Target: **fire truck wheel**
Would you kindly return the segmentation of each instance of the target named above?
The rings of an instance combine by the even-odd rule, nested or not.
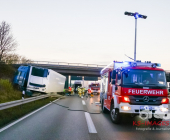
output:
[[[110,115],[112,122],[116,124],[120,123],[120,118],[121,120],[120,116],[121,118],[119,111],[119,109],[115,109],[114,106],[114,104],[111,105]]]
[[[104,106],[104,100],[102,100],[102,103],[101,108],[103,113],[107,113],[107,110]]]

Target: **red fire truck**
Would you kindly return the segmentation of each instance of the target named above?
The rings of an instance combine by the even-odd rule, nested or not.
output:
[[[95,93],[100,94],[100,84],[98,83],[91,83],[89,86],[91,93]]]
[[[161,66],[157,63],[151,63],[150,61],[144,62],[139,61],[133,62],[116,62],[114,61],[107,66],[101,70],[101,88],[100,98],[102,111],[105,113],[108,109],[110,112],[110,116],[113,123],[120,123],[122,115],[126,114],[139,115],[141,111],[146,110],[145,106],[147,106],[151,112],[152,117],[147,120],[151,121],[162,121],[162,119],[154,118],[154,113],[158,113],[157,112],[158,107],[164,115],[167,116],[168,110],[168,105],[169,103],[167,87],[165,72],[162,68],[156,68]]]

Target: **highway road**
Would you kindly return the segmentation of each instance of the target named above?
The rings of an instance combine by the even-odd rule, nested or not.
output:
[[[99,96],[96,95],[92,98],[80,98],[76,95],[72,96],[67,96],[63,99],[62,99],[50,104],[42,109],[20,121],[10,127],[6,129],[0,128],[0,140],[170,140],[170,126],[146,126],[145,124],[138,126],[133,125],[134,121],[140,121],[144,123],[146,122],[137,116],[133,118],[131,117],[123,117],[123,121],[118,125],[112,123],[110,119],[109,113],[104,114],[102,113],[99,105],[94,102],[99,102]],[[169,122],[170,120],[165,120]],[[160,130],[165,129],[167,130]]]

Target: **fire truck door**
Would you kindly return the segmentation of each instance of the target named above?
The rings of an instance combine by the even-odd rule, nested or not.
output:
[[[112,96],[112,88],[111,77],[111,73],[113,72],[109,72],[108,75],[108,85],[107,98],[107,108],[110,109],[111,102]]]

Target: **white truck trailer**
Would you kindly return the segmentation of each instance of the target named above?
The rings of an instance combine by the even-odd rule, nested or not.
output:
[[[31,66],[20,66],[17,72],[17,73],[14,78],[14,83],[19,85],[21,89],[21,90],[25,90],[26,94],[30,95],[34,92],[47,93],[54,93],[61,92],[65,89],[64,88],[66,77],[50,69],[43,68],[39,67]]]

